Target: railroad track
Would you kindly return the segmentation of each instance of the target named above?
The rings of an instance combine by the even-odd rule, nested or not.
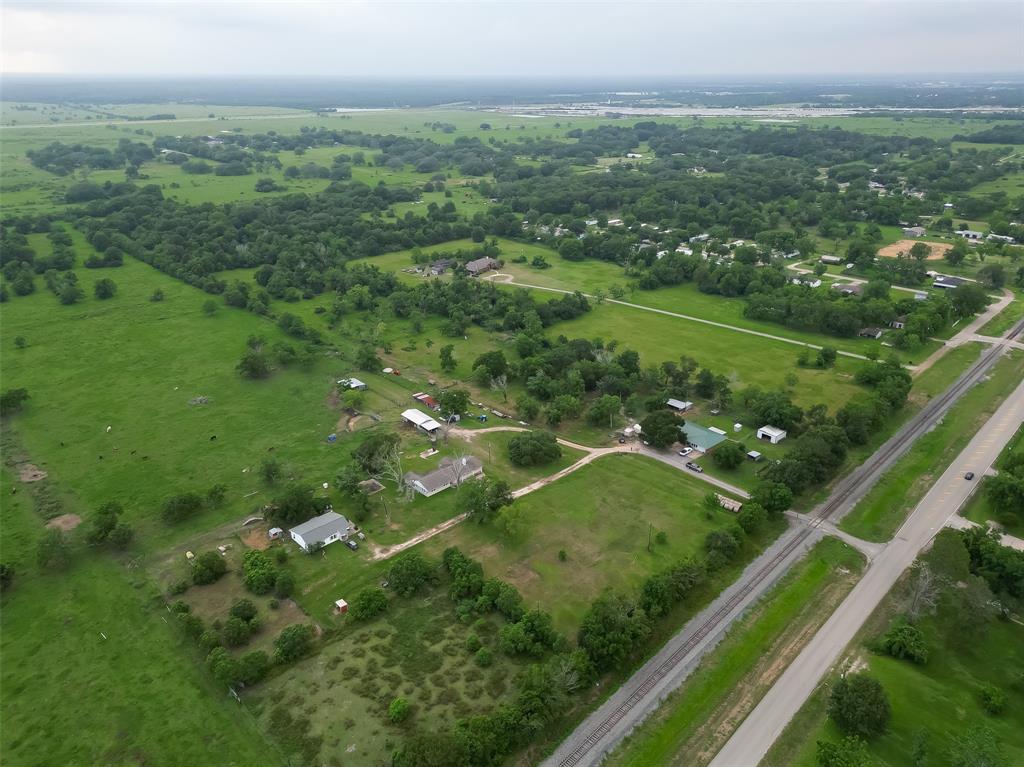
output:
[[[998,345],[986,350],[980,358],[944,392],[927,403],[912,419],[860,466],[840,481],[830,497],[812,513],[812,521],[798,532],[784,547],[752,575],[750,579],[704,621],[689,638],[664,661],[651,671],[628,697],[590,732],[577,747],[558,762],[559,767],[577,767],[600,742],[628,714],[705,639],[762,583],[774,574],[775,569],[799,548],[824,521],[828,520],[860,493],[865,493],[878,478],[924,433],[931,429],[950,406],[965,392],[978,382],[1001,355],[1004,346]],[[1004,338],[1011,340],[1024,331],[1023,319]]]

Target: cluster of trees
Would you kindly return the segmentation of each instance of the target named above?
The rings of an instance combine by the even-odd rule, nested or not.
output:
[[[219,508],[225,501],[227,490],[226,486],[220,484],[210,487],[204,496],[192,491],[177,494],[167,499],[162,505],[160,514],[163,522],[167,524],[177,524],[194,516],[205,509]]]
[[[1018,448],[1007,453],[1000,461],[999,472],[996,476],[986,478],[984,483],[986,496],[998,521],[1003,524],[1013,526],[1024,522],[1024,449]]]
[[[98,546],[109,546],[115,549],[124,550],[130,544],[134,536],[134,532],[131,526],[119,519],[123,511],[122,505],[114,500],[101,505],[90,520],[89,528],[86,534],[86,541],[89,545]]]
[[[285,598],[290,597],[294,588],[294,579],[290,573],[277,567],[266,552],[259,550],[250,550],[243,555],[242,566],[243,579],[247,589],[256,595],[274,594],[276,598]],[[284,555],[285,550],[277,547],[276,551]]]
[[[549,463],[561,457],[562,450],[554,435],[549,432],[541,431],[528,431],[516,435],[510,439],[507,448],[509,458],[512,463],[518,466],[535,466]]]
[[[69,145],[56,141],[39,150],[28,150],[26,154],[32,164],[41,169],[60,176],[67,176],[77,169],[83,167],[95,170],[114,169],[122,168],[128,165],[138,168],[142,163],[155,157],[151,146],[141,142],[134,142],[121,137],[115,150],[80,144]]]

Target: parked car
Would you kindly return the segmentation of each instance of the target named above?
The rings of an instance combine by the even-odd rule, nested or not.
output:
[[[625,444],[626,441],[625,438],[621,437],[618,439],[618,443],[621,444]]]
[[[358,543],[354,540],[345,540],[345,545],[352,550],[355,551],[358,549]]]
[[[973,480],[975,475],[974,476],[974,472],[969,471],[964,475],[966,480]]]
[[[696,463],[692,461],[686,463],[686,467],[691,470],[698,473],[703,473],[702,467]]]
[[[686,447],[679,451],[678,455],[685,457],[689,455],[693,452],[693,448],[689,447]]]

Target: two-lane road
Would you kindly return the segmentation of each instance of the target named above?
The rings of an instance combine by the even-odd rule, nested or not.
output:
[[[1024,420],[1024,386],[1023,382],[971,440],[920,502],[896,536],[872,562],[867,573],[736,731],[711,763],[711,767],[756,767],[779,735],[833,665],[863,624],[918,554],[958,511],[974,489],[973,482],[965,479],[965,474],[972,471],[979,479],[988,469]]]

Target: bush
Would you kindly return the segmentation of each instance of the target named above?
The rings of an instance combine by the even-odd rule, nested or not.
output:
[[[367,620],[380,614],[388,608],[388,600],[384,591],[376,587],[367,587],[358,592],[349,607],[349,614],[356,620]]]
[[[927,663],[928,653],[922,632],[914,626],[909,624],[904,621],[892,626],[883,637],[881,644],[885,653],[895,658],[909,660],[915,663],[922,664]]]
[[[230,647],[236,647],[246,643],[251,635],[251,630],[249,622],[233,615],[226,621],[223,631],[223,636],[225,644]]]
[[[265,677],[270,667],[270,660],[266,653],[262,651],[254,651],[246,654],[239,659],[240,667],[240,680],[246,684],[251,685],[256,683]]]
[[[278,574],[274,583],[274,593],[277,598],[282,599],[290,597],[294,589],[294,578],[289,572],[282,572]]]
[[[406,720],[410,713],[410,705],[406,699],[399,697],[391,701],[388,710],[388,715],[391,722],[396,723],[400,723]]]
[[[246,588],[255,594],[267,594],[274,588],[278,575],[277,570],[263,551],[257,550],[250,550],[243,555],[243,571]]]
[[[490,667],[493,663],[493,654],[487,647],[482,647],[475,653],[474,660],[478,666],[485,668]]]
[[[227,571],[227,564],[223,557],[216,551],[208,551],[197,556],[192,562],[192,581],[197,585],[207,585],[220,579]]]
[[[828,714],[842,731],[848,735],[869,738],[882,734],[886,730],[891,713],[888,699],[883,687],[875,678],[863,673],[845,675],[837,680],[833,687],[828,704]]]
[[[434,566],[429,563],[417,552],[407,552],[396,557],[388,575],[388,580],[392,588],[401,596],[412,596],[434,580],[436,575]]]
[[[482,643],[479,637],[475,634],[469,634],[465,641],[465,648],[471,653],[475,653],[482,647]]]
[[[1006,695],[1003,690],[993,685],[985,685],[980,692],[980,698],[982,706],[988,715],[997,716],[1004,711],[1006,704]]]
[[[279,663],[287,663],[302,658],[312,650],[313,642],[313,628],[304,624],[295,624],[284,629],[274,642],[275,649],[274,654],[275,661]]]
[[[726,440],[715,449],[711,454],[712,459],[717,467],[727,470],[734,470],[743,464],[746,459],[746,452],[744,448],[741,444],[731,440]]]
[[[533,466],[549,463],[561,457],[562,450],[554,435],[549,432],[541,431],[531,431],[518,434],[510,439],[507,450],[511,461],[516,466]]]
[[[255,604],[250,599],[239,599],[231,607],[229,613],[232,617],[236,617],[247,622],[256,617],[258,610]]]
[[[198,494],[190,492],[173,496],[165,501],[161,510],[161,519],[168,524],[174,524],[182,521],[198,513],[203,507],[203,500]]]
[[[115,295],[117,290],[116,285],[112,279],[108,278],[102,278],[94,284],[94,294],[96,298],[102,300],[111,298]]]

